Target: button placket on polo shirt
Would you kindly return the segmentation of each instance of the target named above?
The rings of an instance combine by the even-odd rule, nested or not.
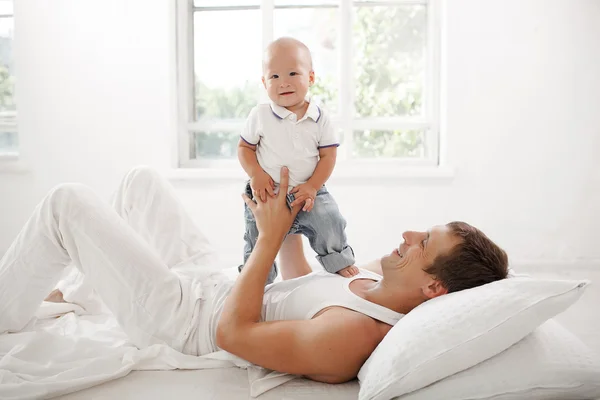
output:
[[[297,118],[295,114],[291,114],[289,118],[291,123],[290,126],[290,138],[292,142],[294,150],[301,150],[302,148],[302,144],[299,135],[299,128],[300,124],[297,120]]]

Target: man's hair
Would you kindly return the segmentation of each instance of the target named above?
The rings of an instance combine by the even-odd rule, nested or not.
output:
[[[452,235],[460,238],[461,242],[452,248],[448,253],[437,256],[432,265],[423,271],[432,275],[443,284],[449,293],[471,288],[506,278],[508,271],[508,258],[506,252],[489,239],[482,231],[464,222],[455,221],[448,224]]]

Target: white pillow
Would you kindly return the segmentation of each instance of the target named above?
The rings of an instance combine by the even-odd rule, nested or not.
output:
[[[589,281],[575,281],[540,279],[525,277],[515,277],[494,282],[478,287],[438,297],[422,304],[406,315],[393,327],[360,370],[358,375],[361,385],[359,400],[388,399],[412,392],[479,363],[503,351],[523,338],[548,319],[565,310],[580,298]]]
[[[599,355],[594,353],[576,337],[553,320],[549,320],[521,341],[499,354],[479,364],[417,391],[401,396],[398,400],[424,400],[439,399],[472,400],[490,399],[497,400],[547,400],[552,399],[567,400],[600,398],[600,362]]]

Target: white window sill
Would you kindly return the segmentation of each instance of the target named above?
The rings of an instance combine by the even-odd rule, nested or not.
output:
[[[22,174],[30,172],[30,169],[24,164],[22,160],[19,159],[18,155],[6,154],[0,154],[0,173]]]
[[[454,176],[454,169],[448,166],[398,166],[375,163],[371,165],[353,166],[347,165],[337,166],[328,182],[341,184],[362,183],[381,183],[434,181],[451,181]],[[233,168],[212,168],[182,168],[167,170],[166,177],[172,181],[244,181],[249,179],[241,167]]]

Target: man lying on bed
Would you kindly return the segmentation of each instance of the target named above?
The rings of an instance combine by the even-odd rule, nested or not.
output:
[[[395,323],[406,313],[431,298],[505,278],[507,274],[507,255],[478,230],[465,223],[453,223],[434,227],[427,232],[404,232],[401,244],[371,266],[378,274],[365,270],[351,278],[319,271],[264,287],[268,273],[299,208],[289,209],[283,194],[259,203],[243,198],[255,216],[260,234],[255,248],[238,278],[233,282],[220,273],[191,274],[179,272],[181,266],[193,266],[199,272],[208,271],[211,265],[206,265],[207,241],[186,214],[169,184],[150,168],[137,168],[127,174],[114,197],[112,206],[101,201],[90,189],[78,184],[59,185],[45,197],[0,262],[0,333],[18,331],[26,325],[44,298],[55,286],[64,268],[73,263],[81,270],[134,344],[141,348],[160,342],[186,354],[203,355],[222,349],[265,368],[304,376],[317,381],[336,383],[353,379],[365,361]],[[287,194],[288,170],[282,168],[280,193]],[[295,268],[305,262],[300,252]]]

